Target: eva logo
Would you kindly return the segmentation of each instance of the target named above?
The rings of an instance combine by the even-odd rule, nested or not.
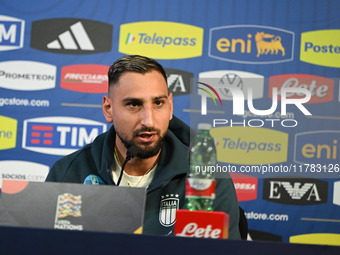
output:
[[[274,178],[272,179],[264,179],[263,186],[263,199],[278,203],[296,205],[313,205],[318,204],[327,203],[328,189],[328,182],[320,180],[304,178]]]
[[[37,49],[50,52],[66,54],[91,54],[111,51],[112,45],[112,38],[113,26],[106,23],[85,19],[63,18],[57,19],[46,19],[32,22],[31,43],[31,47]]]
[[[44,182],[48,174],[49,170],[49,166],[33,162],[25,161],[3,160],[5,161],[0,161],[0,189],[2,185],[2,180],[16,180],[27,181],[40,182]]]
[[[39,118],[29,119],[24,121],[22,147],[25,149],[41,153],[55,155],[67,155],[81,148],[85,145],[92,142],[98,135],[106,131],[106,124],[91,120],[78,118],[64,117],[43,117]]]
[[[23,47],[25,22],[24,20],[19,19],[7,16],[0,15],[0,51],[15,50]]]
[[[269,98],[272,98],[272,94],[273,88],[278,88],[278,100],[281,100],[281,88],[303,88],[308,90],[311,94],[311,99],[307,103],[321,103],[333,101],[334,89],[334,80],[320,76],[304,74],[286,74],[282,75],[271,76],[269,79]],[[296,99],[304,97],[304,94],[296,93],[287,93],[286,96],[287,99]]]
[[[228,26],[218,27],[210,29],[209,44],[209,56],[215,58],[226,61],[253,64],[264,64],[285,62],[293,60],[294,36],[293,32],[272,27],[248,25],[238,25],[234,26]]]
[[[24,91],[31,91],[51,89],[55,87],[56,81],[56,74],[57,70],[56,66],[44,63],[32,61],[7,61],[3,62],[0,62],[0,87],[8,89]]]
[[[333,67],[340,68],[340,44],[339,40],[340,34],[340,30],[318,30],[302,33],[301,35],[300,56],[300,60],[309,63],[322,66]]]
[[[76,65],[66,66],[62,67],[61,72],[61,83],[60,87],[65,89],[78,92],[91,93],[107,93],[108,89],[108,77],[107,73],[108,73],[109,66],[92,64],[84,64],[82,65]]]
[[[176,69],[174,69],[166,68],[165,71],[167,75],[167,78],[168,90],[175,96],[190,94],[191,91],[193,86],[193,73],[188,72]]]
[[[258,183],[258,179],[248,175],[234,173],[230,173],[230,175],[233,181],[235,188],[237,197],[239,202],[244,201],[255,200],[257,197]]]
[[[283,162],[287,161],[288,141],[288,134],[283,132],[265,128],[237,127],[219,127],[210,129],[210,134],[216,139],[217,143],[216,149],[217,151],[217,160],[221,162],[235,164],[251,165],[270,164]]]
[[[317,131],[305,132],[299,133],[295,135],[294,154],[294,162],[301,164],[337,164],[339,163],[340,139],[340,131],[336,130],[323,130],[321,131]]]
[[[179,59],[197,57],[202,56],[203,38],[203,29],[199,27],[180,23],[168,22],[147,21],[145,22],[140,22],[124,24],[120,26],[119,52],[127,54],[142,54],[152,58],[161,59]]]
[[[15,119],[3,116],[0,115],[0,124],[1,122],[0,131],[0,150],[10,149],[16,147],[17,127],[17,120]]]

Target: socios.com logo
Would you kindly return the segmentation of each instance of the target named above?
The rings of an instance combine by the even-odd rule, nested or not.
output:
[[[15,119],[3,116],[0,116],[0,124],[1,122],[0,131],[0,150],[10,149],[16,147],[17,127],[17,120]]]
[[[241,63],[256,64],[264,64],[285,62],[293,60],[294,37],[294,33],[290,31],[266,26],[244,25],[236,25],[234,26],[228,26],[218,27],[210,29],[209,44],[209,56],[221,60]]]
[[[340,30],[319,30],[317,31],[312,31],[306,32],[301,34],[300,56],[300,60],[309,63],[322,66],[333,67],[340,68],[340,44],[339,40],[340,34]]]
[[[119,52],[127,54],[142,54],[152,58],[163,59],[179,59],[197,57],[202,55],[203,37],[203,29],[199,27],[180,23],[168,22],[147,21],[145,22],[140,22],[124,24],[120,26]]]
[[[49,171],[49,166],[38,163],[26,161],[9,160],[0,161],[0,188],[1,188],[3,180],[16,180],[27,181],[40,182],[44,182],[47,176]]]
[[[287,161],[288,141],[288,134],[283,132],[265,128],[237,127],[219,127],[210,129],[210,134],[216,139],[217,143],[216,149],[217,151],[217,160],[221,162],[235,164],[251,165],[270,164],[283,162]]]
[[[28,119],[24,121],[22,147],[25,149],[41,153],[56,155],[67,155],[81,148],[85,145],[92,142],[98,135],[106,131],[106,124],[91,120],[78,118],[64,117],[43,117],[41,118]]]

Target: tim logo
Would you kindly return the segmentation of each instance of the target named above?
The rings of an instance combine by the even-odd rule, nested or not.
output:
[[[175,222],[176,218],[176,210],[179,209],[179,195],[177,194],[165,194],[167,195],[161,197],[162,199],[160,202],[159,220],[160,222],[163,226],[168,227],[172,226]]]
[[[31,47],[40,50],[65,54],[90,54],[110,51],[112,44],[112,35],[113,29],[112,25],[96,21],[81,19],[66,18],[64,19],[49,19],[36,21],[32,22],[31,43]]]
[[[283,204],[300,205],[313,205],[318,204],[327,203],[328,191],[328,182],[314,179],[303,178],[299,179],[293,178],[284,178],[280,179],[264,179],[263,188],[263,199],[269,201]]]
[[[71,153],[87,144],[92,142],[98,135],[106,131],[106,124],[95,121],[80,118],[62,117],[44,117],[42,118],[37,118],[25,120],[23,130],[23,140],[22,147],[25,149],[41,153],[55,155],[66,155]]]
[[[315,131],[299,133],[295,135],[294,150],[294,162],[301,164],[319,164],[331,166],[331,167],[339,163],[340,155],[340,131],[336,130],[322,130],[318,131]],[[331,169],[332,173],[336,173],[334,169]],[[324,171],[320,172],[323,173]]]
[[[264,64],[285,62],[293,60],[294,33],[290,31],[285,30],[272,27],[247,25],[237,25],[235,26],[228,26],[213,28],[210,31],[209,46],[209,56],[215,58],[226,61],[253,64]]]
[[[167,68],[165,71],[167,75],[168,90],[175,96],[190,94],[191,90],[192,90],[193,78],[193,73],[188,72],[180,70]]]
[[[24,31],[25,23],[23,20],[7,16],[0,15],[0,51],[5,51],[18,49],[23,47],[24,37]]]
[[[61,82],[60,87],[65,89],[78,92],[93,93],[106,93],[108,90],[108,78],[107,74],[108,72],[109,66],[102,65],[88,64],[82,65],[74,65],[62,67],[61,72]]]

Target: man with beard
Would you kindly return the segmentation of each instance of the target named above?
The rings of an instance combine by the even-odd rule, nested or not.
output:
[[[167,205],[167,198],[171,198],[172,206],[185,209],[185,188],[186,176],[189,170],[188,153],[190,138],[190,128],[173,115],[173,109],[172,94],[168,92],[167,79],[164,69],[158,62],[143,56],[134,55],[121,57],[109,68],[109,93],[103,97],[103,113],[107,122],[114,123],[110,130],[100,135],[90,144],[56,162],[45,181],[81,183],[91,174],[98,176],[103,184],[147,188],[147,197],[143,229],[143,233],[167,235],[172,234],[175,221],[174,217],[164,220],[161,215],[162,211]],[[234,186],[230,178],[216,179],[216,196],[214,207],[216,211],[224,211],[230,215],[229,238],[234,239],[240,239],[238,224],[239,216],[239,209]],[[128,150],[133,151],[134,157],[125,164],[123,173],[122,167],[127,155]]]

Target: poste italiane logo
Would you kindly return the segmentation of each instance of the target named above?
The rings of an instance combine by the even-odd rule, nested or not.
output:
[[[340,67],[340,30],[320,30],[307,32],[301,34],[300,56],[300,60],[312,64],[330,67]]]
[[[237,127],[219,127],[210,129],[211,135],[217,140],[217,144],[216,148],[217,152],[217,160],[221,162],[235,164],[254,165],[278,163],[287,161],[288,141],[288,134],[283,132],[265,128]]]
[[[3,116],[0,116],[0,124],[1,122],[0,131],[0,150],[10,149],[16,147],[17,127],[17,121],[18,120]]]
[[[294,33],[290,31],[266,26],[244,25],[237,25],[233,26],[223,26],[210,29],[209,44],[209,56],[215,58],[226,61],[253,64],[264,64],[285,62],[293,60],[294,37]]]
[[[140,22],[124,24],[120,26],[119,52],[127,54],[142,54],[152,58],[163,59],[179,59],[197,57],[202,55],[203,37],[203,29],[199,27],[180,23],[168,22],[147,21],[145,22]]]

